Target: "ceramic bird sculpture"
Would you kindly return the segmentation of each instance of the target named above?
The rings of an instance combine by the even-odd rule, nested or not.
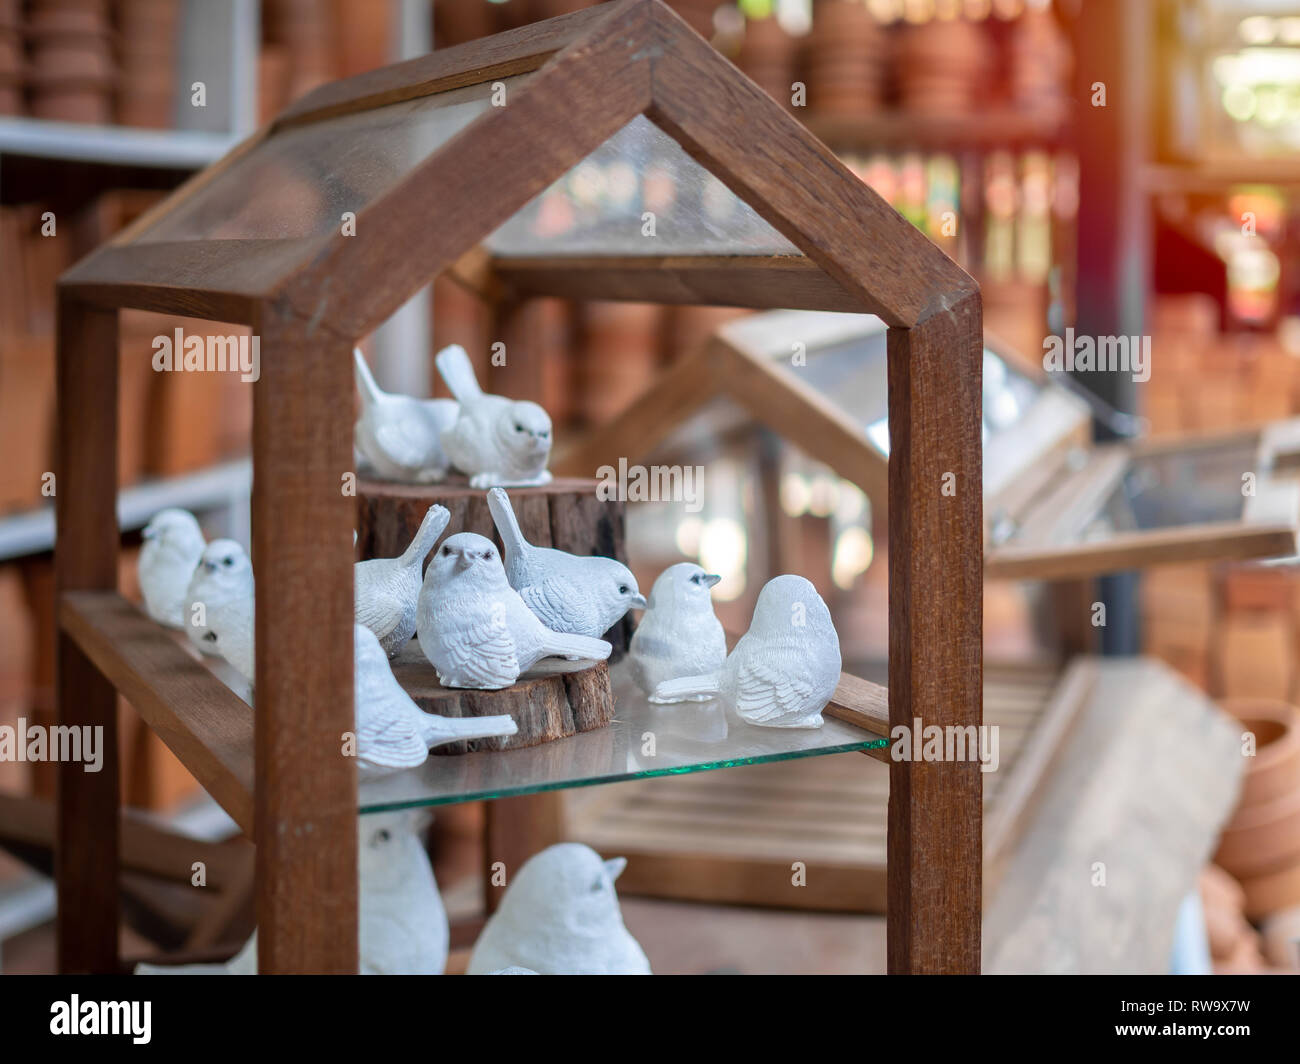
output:
[[[749,628],[716,673],[661,682],[650,699],[654,702],[674,702],[705,695],[718,696],[744,720],[752,724],[775,727],[812,728],[822,726],[821,712],[838,684],[841,668],[838,637],[826,606],[811,583],[798,575],[781,575],[768,582],[760,592]]]
[[[445,972],[449,940],[448,920],[421,837],[428,816],[411,810],[363,815],[358,824],[359,906],[359,970],[360,974],[433,975]],[[137,965],[135,974],[257,974],[256,932],[238,955],[224,965],[151,966]]]
[[[356,732],[356,755],[361,779],[378,777],[423,764],[431,747],[450,742],[516,734],[518,726],[509,715],[451,718],[422,711],[398,683],[378,640],[366,626],[357,623],[354,630],[355,647],[354,676]]]
[[[429,483],[443,480],[448,472],[449,461],[442,445],[442,433],[457,422],[457,402],[446,399],[422,399],[385,392],[377,385],[361,351],[358,347],[354,352],[356,384],[361,398],[361,413],[354,430],[354,442],[357,449],[379,475],[390,480],[409,483]]]
[[[533,614],[509,584],[494,543],[474,533],[459,533],[444,541],[429,564],[417,607],[417,632],[421,648],[445,686],[476,689],[501,689],[513,684],[519,675],[547,656],[603,660],[609,657],[612,645],[599,639],[551,631]]]
[[[630,570],[615,559],[597,556],[582,557],[551,548],[533,546],[524,539],[506,492],[499,487],[488,491],[488,505],[504,547],[504,559],[508,581],[543,624],[554,631],[600,637],[622,618],[629,608],[645,608],[646,603]]]
[[[642,617],[632,637],[628,655],[633,677],[647,695],[653,694],[659,684],[684,677],[715,673],[721,668],[726,657],[726,643],[724,631],[713,610],[710,589],[720,581],[720,576],[708,573],[696,564],[683,562],[669,567],[656,580],[650,592],[648,609]],[[697,693],[686,700],[704,701],[713,696]]]
[[[205,549],[187,593],[188,630],[193,640],[199,631],[200,646],[212,647],[252,684],[254,679],[254,585],[251,563],[242,546],[233,540],[219,539],[211,542]]]
[[[154,515],[143,531],[144,544],[139,557],[138,578],[147,613],[156,621],[173,628],[186,627],[185,604],[186,592],[206,543],[198,522],[191,513],[183,509],[167,508]]]
[[[479,489],[500,485],[507,486],[542,485],[552,480],[547,467],[552,441],[551,419],[538,404],[483,393],[478,383],[469,357],[460,345],[449,345],[435,357],[439,371],[459,405],[458,415],[454,425],[442,433],[442,445],[454,466],[469,477],[470,486]]]
[[[371,559],[354,563],[354,594],[355,620],[373,632],[389,658],[398,653],[414,635],[416,627],[416,608],[423,576],[422,563],[449,522],[451,514],[444,506],[434,505],[429,508],[409,546],[400,557]]]
[[[496,912],[488,920],[471,954],[467,974],[490,974],[521,968],[540,974],[651,975],[646,954],[624,925],[613,882],[627,865],[625,857],[603,861],[595,851],[580,843],[563,843],[550,847],[529,859],[513,877]]]

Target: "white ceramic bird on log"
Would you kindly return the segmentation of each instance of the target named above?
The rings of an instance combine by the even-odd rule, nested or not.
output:
[[[578,556],[553,548],[532,546],[524,537],[506,492],[499,487],[488,491],[488,505],[504,547],[504,561],[508,581],[543,624],[554,631],[599,637],[608,631],[632,608],[645,608],[646,603],[630,570],[615,559],[598,556]]]
[[[454,718],[423,712],[396,681],[387,657],[373,633],[363,625],[357,624],[354,629],[355,648],[354,672],[356,739],[355,749],[359,774],[362,780],[386,775],[423,764],[431,748],[445,743],[517,734],[517,725],[509,715]]]
[[[608,659],[612,646],[603,640],[552,631],[537,618],[508,583],[502,562],[492,541],[473,533],[459,533],[444,541],[429,564],[417,607],[417,632],[421,648],[444,686],[475,689],[503,689],[543,658],[550,656],[600,660]]]
[[[139,556],[138,578],[147,613],[156,621],[169,627],[183,629],[186,625],[186,593],[206,544],[205,538],[195,517],[188,511],[177,508],[167,508],[155,514],[143,531],[144,544]]]
[[[660,683],[685,677],[716,673],[726,660],[726,643],[724,631],[714,612],[710,591],[722,578],[693,563],[683,562],[669,567],[657,578],[650,592],[648,606],[631,639],[628,656],[633,678],[647,695],[653,694]],[[704,701],[714,696],[698,692],[684,700]]]
[[[416,631],[416,609],[423,576],[423,562],[450,521],[450,513],[445,507],[435,504],[429,508],[409,546],[400,557],[368,559],[354,564],[354,605],[356,622],[365,626],[377,637],[387,656],[394,657],[409,641]]]
[[[798,575],[781,575],[768,582],[759,594],[751,624],[717,672],[661,682],[651,697],[652,702],[676,702],[705,695],[719,697],[748,723],[770,727],[813,728],[823,725],[821,713],[837,686],[842,666],[838,638],[826,605],[810,582]]]
[[[407,810],[361,816],[358,825],[358,904],[359,972],[364,975],[436,975],[445,972],[449,942],[448,919],[421,836],[428,821],[427,814]],[[136,975],[198,974],[257,975],[257,942],[255,933],[237,955],[226,964],[170,966],[137,964]]]
[[[355,377],[361,400],[361,412],[354,431],[354,445],[378,475],[386,479],[407,483],[430,483],[445,479],[450,463],[441,443],[443,432],[456,423],[458,411],[456,402],[448,399],[421,399],[383,391],[377,384],[359,348],[354,348]]]
[[[251,562],[242,546],[233,540],[219,539],[211,542],[205,549],[187,593],[187,630],[209,653],[213,648],[252,684],[254,680],[254,584]]]
[[[626,865],[626,858],[601,859],[595,851],[580,843],[561,843],[534,855],[515,873],[496,912],[488,919],[471,954],[467,974],[497,974],[520,968],[543,975],[651,975],[651,968],[644,951],[624,925],[614,883]]]
[[[481,489],[496,486],[544,485],[553,479],[547,468],[552,442],[552,423],[546,411],[534,402],[513,400],[483,392],[477,381],[472,364],[463,347],[451,344],[436,355],[436,366],[459,405],[457,420],[442,435],[442,444],[453,465],[468,477],[471,488]]]

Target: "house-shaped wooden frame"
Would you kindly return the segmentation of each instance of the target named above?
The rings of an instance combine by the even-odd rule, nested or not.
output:
[[[492,253],[492,273],[520,294],[871,312],[889,324],[890,724],[971,726],[981,723],[981,304],[977,284],[854,176],[828,150],[657,0],[623,0],[322,87],[60,279],[58,338],[58,701],[62,723],[113,727],[116,689],[123,692],[257,841],[257,910],[261,971],[355,971],[357,788],[354,765],[338,756],[340,736],[352,728],[352,507],[339,482],[352,463],[352,346],[431,279],[482,244]],[[257,586],[255,765],[235,745],[241,702],[203,682],[202,668],[143,629],[116,593],[117,310],[128,307],[251,324],[261,343],[261,372],[254,394],[252,540]],[[645,243],[646,249],[571,247],[510,257],[488,239],[514,215],[631,123],[661,132],[748,206],[767,235],[760,242]],[[981,774],[978,762],[918,762],[890,762],[889,965],[892,971],[978,971],[980,954]],[[113,750],[99,775],[65,764],[60,775],[60,965],[66,970],[110,970],[116,963],[117,773]],[[955,476],[956,495],[941,490],[947,473]]]

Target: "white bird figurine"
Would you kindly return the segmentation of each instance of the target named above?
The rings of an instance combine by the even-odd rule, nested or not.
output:
[[[144,544],[139,556],[138,577],[147,613],[155,620],[169,627],[181,629],[186,626],[185,603],[187,589],[206,544],[205,538],[195,517],[188,511],[176,508],[167,508],[155,514],[143,531]]]
[[[722,579],[693,563],[684,562],[672,565],[659,575],[651,589],[648,606],[631,639],[628,656],[633,678],[647,695],[653,694],[659,684],[688,676],[717,673],[726,659],[726,643],[724,631],[714,612],[709,590]],[[698,693],[687,698],[693,701],[707,701],[712,695]]]
[[[405,483],[428,483],[443,480],[449,469],[449,460],[442,447],[442,433],[456,423],[458,411],[456,401],[445,399],[421,399],[383,391],[377,384],[359,348],[354,348],[355,376],[361,399],[361,412],[354,431],[354,445],[381,477]]]
[[[358,908],[359,972],[364,975],[436,975],[445,972],[449,941],[449,923],[420,834],[429,818],[412,810],[362,815],[358,827],[359,904]],[[183,974],[257,974],[256,931],[239,953],[226,964],[171,966],[137,964],[134,973],[144,975]]]
[[[519,967],[540,974],[650,975],[651,969],[644,951],[624,925],[613,882],[627,865],[624,857],[603,861],[595,851],[580,843],[561,843],[532,856],[513,877],[496,912],[487,921],[473,949],[467,968],[467,974],[496,974]]]
[[[611,644],[586,636],[558,633],[546,628],[509,584],[494,543],[474,533],[459,533],[442,542],[428,567],[417,607],[417,632],[421,648],[444,686],[477,689],[501,689],[513,684],[519,675],[547,656],[602,660],[609,658]]]
[[[250,682],[254,683],[254,583],[251,563],[242,546],[233,540],[219,539],[211,542],[205,549],[187,593],[188,629],[192,639],[199,638],[209,651],[213,648]]]
[[[450,514],[446,508],[435,504],[429,508],[409,546],[400,557],[368,559],[354,564],[354,598],[355,620],[373,632],[389,657],[396,655],[414,635],[416,627],[416,608],[423,577],[422,563],[449,522]]]
[[[442,433],[442,445],[453,466],[468,476],[471,488],[482,489],[496,485],[517,486],[548,484],[552,478],[547,466],[552,442],[552,423],[545,410],[531,401],[517,401],[484,393],[478,384],[472,364],[463,346],[450,345],[437,354],[435,364],[459,405],[456,422]]]
[[[582,557],[552,548],[533,546],[525,540],[506,492],[498,487],[488,491],[488,505],[504,547],[506,573],[509,583],[543,624],[555,631],[598,637],[610,630],[632,608],[645,608],[646,603],[630,570],[615,559],[599,556]]]
[[[456,718],[423,712],[398,683],[380,643],[371,631],[359,623],[354,630],[354,670],[356,749],[359,775],[364,779],[378,777],[423,764],[431,748],[445,743],[516,734],[518,727],[510,715]]]
[[[808,580],[796,575],[781,575],[768,582],[760,592],[749,628],[716,673],[660,682],[650,700],[654,702],[675,702],[704,695],[719,696],[750,724],[775,727],[814,728],[823,725],[821,713],[839,682],[841,659],[838,638],[826,605]]]

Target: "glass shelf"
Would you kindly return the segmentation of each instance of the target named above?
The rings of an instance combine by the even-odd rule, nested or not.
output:
[[[521,795],[539,792],[837,753],[885,748],[888,739],[827,716],[821,729],[778,729],[747,725],[718,701],[662,706],[651,704],[635,685],[625,661],[611,667],[611,681],[616,701],[615,719],[610,726],[532,747],[507,751],[449,755],[432,754],[421,767],[359,785],[361,814]],[[653,756],[646,753],[653,738]]]

